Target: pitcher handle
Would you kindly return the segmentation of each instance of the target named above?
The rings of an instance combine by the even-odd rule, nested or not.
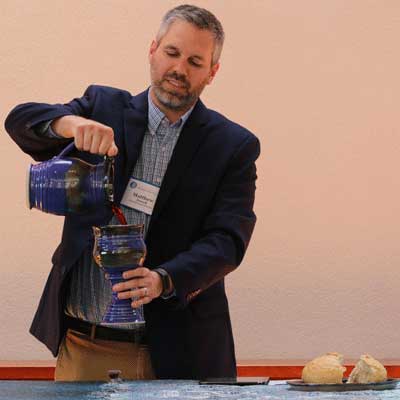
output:
[[[110,157],[106,155],[104,157],[104,170],[105,174],[104,179],[104,185],[106,192],[106,196],[109,202],[113,204],[114,198],[114,192],[113,188],[114,184],[114,157]],[[61,158],[71,152],[75,148],[75,144],[76,143],[72,142],[65,147],[57,157],[57,158]]]
[[[104,155],[104,170],[105,172],[104,181],[106,193],[107,198],[110,203],[113,203],[114,201],[114,157],[110,157],[106,155],[105,157]]]
[[[74,141],[73,141],[65,147],[57,157],[57,158],[61,158],[72,151],[75,147],[75,145]]]

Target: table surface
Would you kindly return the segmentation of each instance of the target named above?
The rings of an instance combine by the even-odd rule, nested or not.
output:
[[[58,400],[155,400],[163,399],[176,400],[222,400],[226,399],[233,400],[254,400],[258,399],[269,400],[306,400],[310,399],[329,400],[339,399],[346,400],[400,400],[400,387],[393,390],[377,391],[364,391],[339,393],[309,392],[299,392],[291,390],[285,381],[271,381],[269,385],[245,386],[200,385],[195,381],[164,381],[133,381],[118,383],[57,383],[50,381],[0,381],[0,399],[27,400],[45,399]]]

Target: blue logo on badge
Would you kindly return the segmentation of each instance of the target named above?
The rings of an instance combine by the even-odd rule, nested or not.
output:
[[[133,189],[137,187],[137,183],[134,181],[132,181],[129,186]]]

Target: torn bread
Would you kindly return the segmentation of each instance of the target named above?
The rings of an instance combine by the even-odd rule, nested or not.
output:
[[[371,356],[367,354],[361,356],[359,360],[352,371],[347,382],[348,383],[372,383],[386,381],[387,379],[387,372],[384,366],[378,361]]]
[[[302,378],[303,382],[307,383],[332,384],[339,383],[343,383],[343,375],[346,369],[342,364],[343,362],[343,356],[339,353],[334,352],[330,352],[316,358],[306,364],[303,369],[302,374]]]

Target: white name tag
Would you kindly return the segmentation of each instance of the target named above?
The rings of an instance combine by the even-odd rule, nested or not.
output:
[[[123,205],[145,213],[148,215],[152,215],[153,210],[159,191],[159,187],[149,183],[141,181],[135,178],[131,177],[121,201]]]

